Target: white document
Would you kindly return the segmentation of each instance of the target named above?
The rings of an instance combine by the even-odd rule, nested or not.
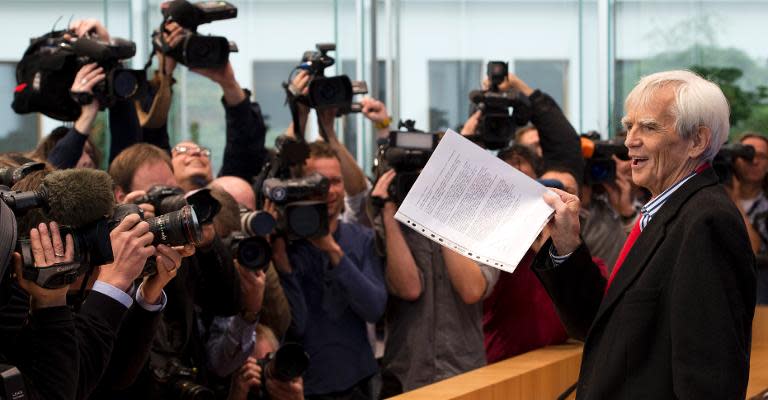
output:
[[[397,212],[395,218],[425,236],[478,262],[510,272],[514,270],[554,212],[543,200],[542,196],[548,189],[485,150],[450,129],[443,137]]]

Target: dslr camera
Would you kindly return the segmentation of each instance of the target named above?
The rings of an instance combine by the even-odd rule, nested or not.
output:
[[[153,46],[180,63],[190,68],[211,68],[226,65],[229,59],[229,53],[238,51],[236,44],[224,37],[203,35],[196,32],[199,25],[219,20],[237,18],[237,7],[225,1],[214,0],[191,3],[185,0],[174,0],[162,11],[164,19],[159,30],[153,34]],[[188,31],[179,44],[172,48],[164,41],[161,33],[167,22],[175,22]]]
[[[266,272],[272,255],[271,247],[269,243],[263,236],[253,235],[250,236],[242,232],[234,232],[227,238],[223,239],[224,244],[228,246],[232,255],[238,262],[243,267],[253,271],[262,271]]]
[[[263,359],[257,360],[262,372],[262,384],[260,388],[261,399],[270,399],[265,383],[267,379],[276,379],[284,382],[288,382],[302,376],[307,370],[309,363],[309,356],[300,344],[294,343],[284,343],[276,352],[270,353]]]
[[[622,143],[616,143],[609,141],[600,140],[600,134],[593,131],[586,134],[582,134],[580,139],[581,143],[582,155],[586,161],[584,182],[588,184],[596,184],[612,182],[616,179],[616,164],[612,157],[614,155],[623,160],[629,160],[628,151],[627,147]]]
[[[307,176],[303,176],[302,167],[309,154],[309,147],[305,141],[281,136],[276,139],[276,148],[277,152],[273,158],[266,163],[255,184],[259,205],[263,205],[265,200],[271,200],[276,206],[279,214],[276,226],[277,232],[286,235],[289,240],[320,237],[329,233],[328,211],[325,199],[330,187],[329,181],[320,174],[314,174]]]
[[[489,90],[474,90],[470,92],[469,98],[472,103],[470,115],[479,110],[481,114],[477,130],[475,136],[487,149],[496,150],[507,147],[512,139],[517,128],[525,125],[529,122],[531,113],[530,104],[528,98],[517,90],[510,90],[502,91],[499,86],[508,76],[508,64],[500,61],[490,61],[487,66],[487,72],[490,83]]]
[[[731,182],[734,172],[734,163],[736,158],[740,158],[751,163],[755,156],[755,150],[753,146],[739,143],[729,143],[723,145],[713,160],[712,167],[717,174],[721,183],[728,184]]]
[[[160,368],[151,367],[152,374],[157,381],[161,383],[165,392],[162,397],[166,399],[191,400],[212,400],[216,399],[214,392],[209,388],[195,382],[198,377],[198,369],[186,366],[174,356],[165,361],[164,367]]]
[[[415,121],[411,120],[399,121],[397,131],[391,131],[388,140],[380,144],[374,166],[377,171],[376,176],[380,177],[386,170],[394,168],[397,174],[388,189],[388,196],[395,200],[396,204],[402,204],[408,192],[413,185],[432,154],[443,134],[436,132],[432,133],[420,131],[415,128]]]
[[[341,115],[356,112],[361,112],[362,108],[361,103],[352,103],[353,96],[368,93],[366,81],[353,81],[346,75],[341,75],[330,77],[325,77],[325,69],[333,65],[335,61],[327,52],[336,50],[336,46],[332,43],[318,43],[315,51],[307,51],[303,54],[301,63],[297,68],[308,72],[310,76],[309,93],[306,98],[300,97],[302,101],[312,108],[321,109],[335,107],[339,109],[338,114]]]
[[[139,204],[148,203],[154,206],[156,215],[166,214],[181,210],[184,206],[189,205],[194,209],[199,224],[203,224],[212,223],[214,218],[221,208],[220,204],[212,195],[210,189],[204,188],[190,192],[187,196],[181,188],[161,185],[155,185],[149,189],[145,195],[134,200],[133,204]]]

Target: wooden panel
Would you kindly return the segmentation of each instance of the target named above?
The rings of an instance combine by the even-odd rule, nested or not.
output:
[[[575,382],[578,376],[582,348],[580,344],[567,344],[558,346],[551,346],[524,354],[403,394],[394,398],[398,400],[473,400],[554,399]]]
[[[475,400],[554,399],[575,382],[578,376],[582,348],[580,344],[568,344],[559,346],[551,346],[520,355],[407,393],[393,398],[397,400]],[[747,394],[748,399],[768,390],[768,306],[761,306],[756,308],[753,326],[750,378]]]

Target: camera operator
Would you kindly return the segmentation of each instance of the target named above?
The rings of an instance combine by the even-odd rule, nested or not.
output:
[[[258,324],[256,330],[257,341],[250,356],[233,376],[229,393],[227,400],[245,400],[250,398],[262,388],[263,371],[259,361],[267,358],[270,353],[276,352],[279,348],[279,343],[271,330],[266,326]],[[299,377],[289,381],[283,381],[267,375],[265,385],[270,400],[304,400],[303,378]]]
[[[157,398],[170,395],[166,393],[177,379],[175,366],[180,365],[184,371],[196,368],[197,374],[190,379],[196,384],[207,384],[207,358],[204,352],[204,339],[201,333],[203,329],[197,324],[215,316],[227,316],[236,314],[240,309],[240,283],[230,255],[215,233],[212,224],[203,224],[203,242],[197,247],[194,257],[185,258],[177,277],[165,288],[168,301],[153,343],[149,361],[136,382],[124,391],[106,394],[104,398]],[[128,148],[119,154],[111,164],[109,172],[115,183],[115,196],[119,203],[132,202],[146,194],[147,190],[156,185],[178,186],[174,176],[170,157],[163,149],[144,143],[139,143]],[[155,209],[149,204],[141,204],[142,209],[151,213]],[[162,376],[171,380],[161,382]],[[165,372],[173,375],[165,377]]]
[[[366,322],[376,322],[383,313],[387,296],[380,260],[375,253],[372,231],[358,224],[349,224],[339,220],[343,205],[345,184],[339,157],[329,144],[322,142],[310,143],[310,155],[303,170],[307,174],[318,172],[330,181],[330,188],[325,199],[328,209],[329,233],[322,237],[296,241],[286,245],[283,238],[273,239],[273,261],[280,274],[286,296],[291,306],[292,320],[288,335],[304,346],[311,360],[304,378],[306,395],[310,398],[354,398],[370,396],[369,380],[377,371],[376,361],[367,337]]]
[[[391,295],[386,314],[387,334],[382,373],[383,383],[381,398],[387,398],[485,365],[482,328],[482,300],[490,294],[498,277],[498,270],[475,262],[422,236],[411,229],[406,229],[393,218],[398,207],[389,195],[389,188],[397,173],[392,169],[383,174],[374,186],[371,197],[384,203],[374,221],[381,238],[385,243],[387,286]]]
[[[291,322],[290,307],[286,298],[275,267],[271,263],[266,271],[264,299],[259,318],[259,323],[268,327],[280,337],[284,336]],[[241,208],[251,212],[256,210],[256,197],[251,184],[241,178],[233,176],[222,176],[215,179],[209,186],[219,188],[227,192],[237,201]],[[234,230],[239,230],[243,220],[237,220],[238,227]]]
[[[755,253],[758,267],[757,292],[757,303],[762,304],[768,303],[768,263],[768,204],[765,193],[766,187],[766,176],[768,176],[768,138],[756,132],[747,132],[740,137],[740,144],[752,146],[755,150],[753,161],[748,161],[739,157],[736,158],[733,166],[735,174],[732,178],[732,187],[730,193],[739,209],[746,218],[748,231],[750,238],[754,243],[754,237],[759,238],[759,246]],[[753,249],[757,246],[753,243]]]

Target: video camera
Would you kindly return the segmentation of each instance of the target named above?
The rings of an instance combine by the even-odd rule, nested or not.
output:
[[[332,43],[318,43],[315,51],[307,51],[303,54],[301,64],[296,68],[309,72],[310,78],[307,97],[299,96],[299,100],[305,103],[311,108],[321,109],[334,107],[338,108],[337,116],[362,111],[361,103],[353,103],[352,98],[356,95],[369,93],[366,82],[358,80],[353,81],[346,75],[341,75],[330,77],[325,77],[325,69],[333,65],[336,61],[326,53],[330,51],[336,51],[336,46]],[[288,88],[288,82],[283,85]]]
[[[44,288],[55,289],[69,285],[91,268],[113,262],[113,255],[109,233],[128,215],[137,214],[149,225],[149,230],[154,236],[153,245],[163,244],[169,246],[192,244],[199,245],[202,238],[202,231],[192,206],[186,205],[178,210],[151,218],[145,219],[142,211],[136,204],[123,204],[116,207],[111,218],[103,218],[81,227],[73,228],[65,226],[60,229],[62,240],[68,234],[72,234],[74,246],[74,257],[72,262],[67,264],[55,264],[48,267],[35,267],[30,238],[20,238],[17,243],[17,250],[22,256],[22,272],[25,279],[32,281]],[[141,276],[152,275],[157,272],[155,258],[148,258]]]
[[[266,388],[266,380],[270,378],[285,382],[289,382],[303,375],[306,371],[309,365],[309,356],[301,345],[296,343],[284,343],[276,352],[270,353],[263,359],[258,360],[258,364],[261,368],[263,376],[261,388],[261,398],[266,399],[270,398]]]
[[[13,110],[19,114],[39,112],[57,120],[70,121],[76,120],[80,114],[81,103],[90,103],[90,94],[70,94],[70,88],[79,69],[84,65],[95,62],[104,69],[106,79],[93,87],[93,98],[99,101],[101,109],[109,107],[119,100],[133,99],[145,92],[147,86],[145,71],[128,69],[122,67],[122,61],[134,57],[136,50],[134,42],[118,38],[105,42],[90,36],[78,38],[70,31],[55,31],[38,38],[33,38],[22,59],[17,66],[16,77],[18,85],[14,94]]]
[[[174,0],[162,11],[164,18],[159,30],[153,34],[153,46],[162,53],[171,57],[180,63],[190,68],[211,68],[226,65],[229,59],[229,53],[238,51],[236,44],[223,37],[197,34],[197,29],[199,25],[219,20],[237,18],[237,7],[225,1],[214,0],[191,3],[185,0]],[[164,41],[161,33],[168,22],[175,22],[188,31],[179,44],[172,48]]]
[[[330,184],[326,178],[319,174],[303,176],[302,166],[309,155],[309,146],[302,140],[281,136],[276,139],[275,146],[277,153],[264,167],[255,184],[259,205],[263,205],[265,200],[271,200],[278,208],[277,232],[286,234],[289,240],[320,237],[329,233],[328,209],[325,200]]]
[[[627,147],[622,143],[616,143],[609,141],[601,141],[599,133],[593,131],[586,134],[581,135],[581,143],[582,155],[586,161],[585,174],[584,181],[588,184],[596,184],[612,182],[616,179],[616,164],[612,157],[614,155],[623,160],[629,160],[628,151]]]
[[[732,143],[728,144],[724,144],[713,160],[712,166],[719,178],[720,182],[726,184],[731,182],[734,171],[734,163],[736,158],[741,158],[748,162],[752,162],[755,156],[755,150],[753,146],[739,143]]]
[[[530,102],[528,98],[517,90],[510,90],[502,91],[499,86],[508,76],[508,64],[500,61],[490,61],[487,66],[487,72],[490,83],[489,90],[474,90],[470,92],[469,98],[473,105],[470,115],[479,109],[481,114],[475,137],[488,149],[495,150],[507,147],[514,136],[517,127],[524,126],[529,122],[531,114]]]
[[[376,176],[380,177],[388,169],[393,168],[397,173],[388,189],[388,195],[398,204],[402,203],[435,149],[443,133],[438,132],[430,133],[415,129],[415,121],[411,120],[404,121],[399,121],[397,131],[391,131],[388,141],[379,146],[375,163],[377,171]]]

